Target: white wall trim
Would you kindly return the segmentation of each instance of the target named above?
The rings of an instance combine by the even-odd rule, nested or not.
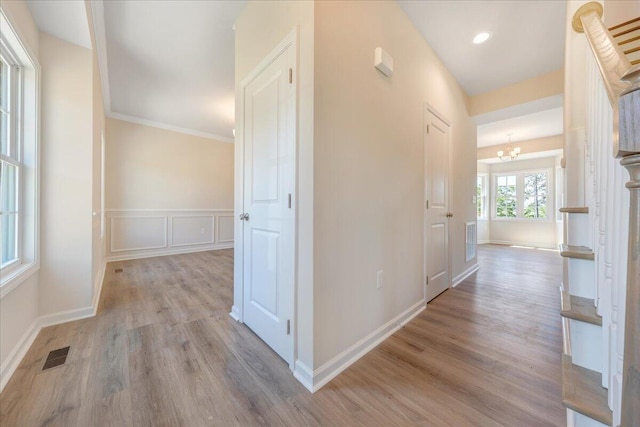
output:
[[[205,246],[194,247],[174,249],[169,248],[164,250],[157,250],[141,253],[135,253],[111,256],[106,257],[106,262],[122,261],[147,258],[153,257],[174,255],[207,251],[233,248],[234,246],[233,242],[231,243],[209,244]]]
[[[132,123],[167,130],[184,134],[195,136],[226,143],[234,143],[234,138],[224,136],[192,129],[181,127],[159,122],[133,116],[110,111],[105,113],[107,117]]]
[[[480,245],[485,244],[489,244],[492,242],[489,240],[478,240],[477,244]]]
[[[477,263],[472,266],[460,274],[453,278],[452,285],[452,287],[455,287],[463,281],[468,277],[479,270],[479,266]]]
[[[421,300],[391,320],[321,366],[317,369],[313,371],[313,385],[310,391],[314,392],[318,390],[386,339],[419,314],[426,308],[426,304],[425,300]],[[302,362],[297,361],[294,371],[294,375],[305,387],[309,388],[307,383],[308,369]]]
[[[93,312],[94,316],[97,312],[105,276],[106,272],[106,268],[107,262],[103,259],[100,270],[96,277],[94,285],[94,293],[92,302]]]
[[[233,216],[234,211],[232,208],[226,209],[179,209],[164,208],[160,209],[105,209],[104,213],[136,213],[141,212],[145,213],[150,212],[156,213],[189,212],[206,212],[226,214],[231,214],[228,216]]]
[[[35,340],[41,328],[39,324],[39,318],[36,318],[31,324],[22,337],[0,367],[0,392],[2,391],[16,370],[28,350]]]
[[[127,252],[144,250],[159,249],[169,247],[168,224],[168,218],[161,216],[110,216],[109,219],[109,252],[112,253]],[[164,242],[162,245],[149,246],[131,247],[120,249],[114,249],[113,243],[114,239],[114,224],[115,220],[126,219],[131,219],[129,218],[142,219],[160,219],[164,220],[164,234],[163,238]]]
[[[230,313],[229,314],[233,319],[239,322],[241,322],[240,312],[239,308],[235,305],[233,305]]]
[[[0,393],[17,369],[20,363],[35,340],[42,328],[68,322],[95,316],[94,307],[86,307],[84,308],[71,310],[38,317],[32,323],[6,359],[0,368]]]
[[[503,245],[516,246],[527,246],[535,248],[550,249],[558,250],[558,246],[554,244],[550,245],[546,245],[537,243],[525,242],[505,241],[499,240],[495,240],[491,239],[488,243],[493,244]]]
[[[310,368],[303,362],[298,359],[295,361],[293,373],[294,377],[306,388],[313,393],[314,392],[313,379],[313,370]]]
[[[183,247],[199,245],[212,245],[216,243],[216,237],[218,232],[217,227],[217,222],[216,215],[210,214],[212,215],[173,215],[171,222],[171,237],[172,235],[171,247]],[[211,239],[207,241],[200,242],[194,243],[180,243],[178,244],[174,243],[175,229],[175,218],[181,218],[179,219],[190,218],[195,218],[210,219],[211,223]]]
[[[110,89],[109,83],[108,72],[107,50],[106,45],[106,36],[103,0],[93,0],[89,2],[94,32],[95,44],[94,48],[96,52],[102,89],[104,111],[107,116],[111,112]]]
[[[233,233],[234,221],[219,222],[220,217],[233,218],[235,212],[231,209],[109,209],[105,211],[106,225],[107,246],[106,261],[118,261],[151,257],[230,248],[234,246]],[[135,221],[133,225],[150,226],[152,235],[133,237],[126,240],[127,247],[114,248],[113,243],[116,235],[127,236],[117,225],[117,220]],[[187,229],[175,228],[174,223],[184,218],[204,218],[202,225],[207,231],[206,239],[200,239],[200,235],[194,237]],[[158,224],[156,220],[164,220],[163,225]],[[176,231],[187,234],[176,235]],[[221,234],[225,239],[220,239]]]

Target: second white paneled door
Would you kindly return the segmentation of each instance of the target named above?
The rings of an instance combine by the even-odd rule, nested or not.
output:
[[[426,301],[429,301],[447,289],[450,284],[449,261],[449,218],[453,215],[449,210],[449,171],[450,127],[448,123],[431,110],[427,110],[426,114],[425,139],[425,194],[426,198],[425,233]]]
[[[284,359],[291,364],[293,359],[293,338],[292,329],[294,294],[294,246],[295,228],[293,202],[295,175],[295,113],[296,91],[293,82],[293,69],[295,62],[295,48],[291,45],[279,53],[244,89],[244,176],[243,201],[244,211],[240,216],[243,223],[243,322]]]

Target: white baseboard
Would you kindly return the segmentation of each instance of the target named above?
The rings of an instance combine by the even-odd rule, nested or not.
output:
[[[300,369],[294,369],[294,375],[302,384],[313,392],[318,390],[355,362],[382,342],[423,311],[426,307],[426,301],[422,300],[417,303],[379,328],[321,366],[317,369],[313,371],[313,384],[310,388],[308,377],[310,369],[302,364],[300,364]],[[296,362],[296,368],[298,368],[298,362]]]
[[[88,307],[40,316],[33,321],[0,368],[0,392],[3,390],[38,335],[42,328],[59,324],[92,317],[96,314],[105,274],[106,270],[106,262],[103,261],[99,272],[96,277],[94,285],[94,293],[92,305]]]
[[[239,322],[240,320],[240,315],[239,308],[233,304],[231,312],[229,314],[233,319]]]
[[[39,324],[39,318],[36,318],[28,328],[23,336],[19,341],[0,367],[0,392],[2,391],[17,368],[28,350],[35,340],[41,328]]]
[[[480,245],[484,244],[488,244],[492,242],[489,240],[478,240],[477,244]]]
[[[106,257],[106,262],[121,261],[148,258],[153,257],[174,255],[207,251],[233,248],[234,246],[233,242],[228,243],[218,244],[197,247],[183,248],[176,248],[156,250],[140,253],[132,253],[113,256]]]
[[[547,245],[545,244],[526,242],[503,241],[501,240],[491,240],[487,243],[494,244],[502,245],[517,246],[521,246],[538,248],[549,249],[557,249],[557,245],[555,243]]]
[[[42,316],[41,315],[38,319],[39,328],[43,328],[51,326],[87,318],[92,317],[95,315],[93,308],[93,306],[83,308],[70,310],[65,311]]]
[[[293,373],[294,377],[311,392],[314,393],[313,378],[313,370],[305,364],[299,360],[296,360]]]
[[[42,328],[59,324],[92,317],[95,315],[94,306],[71,310],[38,317],[32,323],[18,343],[14,348],[0,368],[0,393],[12,376],[27,352],[35,340]]]
[[[452,287],[454,287],[461,283],[463,281],[472,274],[479,270],[479,265],[475,264],[460,274],[455,277],[454,278],[452,282]]]

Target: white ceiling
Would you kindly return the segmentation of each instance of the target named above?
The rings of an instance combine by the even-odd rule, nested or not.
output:
[[[507,143],[508,139],[507,135],[511,133],[511,141],[515,142],[563,134],[563,108],[560,107],[551,109],[479,125],[477,128],[477,147],[484,147]]]
[[[92,1],[96,23],[98,54],[103,63],[106,108],[112,116],[228,141],[233,141],[234,115],[234,36],[232,26],[247,1],[119,1]],[[563,56],[565,1],[549,1],[507,0],[497,1],[402,1],[400,5],[469,95],[486,92],[561,68]],[[505,143],[507,133],[513,133],[513,141],[562,134],[562,96],[557,96],[477,116],[479,147]],[[29,0],[28,5],[40,30],[81,46],[91,48],[85,5],[83,1]],[[470,40],[480,31],[489,31],[493,35],[484,45],[473,45]]]
[[[558,0],[542,1],[538,0],[446,1],[426,1],[400,0],[399,3],[413,23],[469,96],[487,92],[549,72],[557,70],[563,67],[566,2]],[[472,43],[473,37],[480,32],[489,32],[493,36],[486,42],[477,46]]]
[[[220,139],[231,140],[234,126],[234,33],[232,27],[246,1],[104,1],[104,14],[110,107],[112,113],[152,124],[156,123]]]
[[[84,1],[72,1],[28,0],[27,4],[30,10],[34,20],[39,30],[48,33],[68,42],[90,49],[92,48],[87,17],[87,13]]]

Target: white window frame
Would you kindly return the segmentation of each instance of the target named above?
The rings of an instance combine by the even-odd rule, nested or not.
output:
[[[2,156],[2,160],[19,166],[17,195],[18,225],[17,231],[18,247],[17,260],[0,267],[0,299],[17,287],[40,268],[39,257],[39,146],[40,122],[39,118],[40,92],[40,66],[35,55],[28,46],[23,43],[16,28],[4,11],[0,7],[0,48],[4,57],[10,60],[11,64],[19,69],[19,77],[13,82],[17,96],[11,110],[13,123],[11,141],[13,149],[8,156]]]
[[[477,220],[488,220],[489,214],[489,198],[488,196],[490,191],[489,182],[490,184],[489,173],[484,172],[480,172],[482,173],[477,173],[477,178],[482,178],[482,189],[480,197],[482,201],[482,209],[481,216],[477,216]],[[478,200],[476,200],[476,213],[477,211],[477,206]]]
[[[16,215],[16,249],[17,257],[4,265],[0,262],[0,271],[3,275],[11,275],[15,269],[19,268],[22,262],[22,234],[21,205],[22,199],[21,194],[21,185],[23,166],[22,161],[23,157],[21,140],[22,134],[21,130],[22,120],[22,105],[21,68],[15,54],[5,42],[4,38],[0,37],[0,55],[9,68],[9,80],[8,85],[9,91],[8,120],[7,122],[9,130],[8,139],[8,156],[4,155],[0,152],[0,160],[17,168],[16,210],[7,214]]]
[[[491,174],[491,221],[510,221],[541,222],[555,222],[554,208],[555,202],[555,190],[553,169],[549,168],[538,169],[496,172]],[[529,218],[524,216],[524,175],[543,173],[547,175],[547,218]],[[516,176],[516,217],[501,217],[497,216],[497,205],[496,201],[497,195],[497,178],[504,176]]]

